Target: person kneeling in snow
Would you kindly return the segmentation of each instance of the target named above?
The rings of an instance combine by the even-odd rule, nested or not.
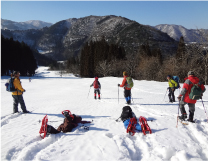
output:
[[[62,113],[65,117],[64,121],[57,129],[57,130],[52,126],[51,125],[47,125],[47,133],[50,134],[56,134],[61,132],[62,131],[64,133],[73,131],[71,130],[79,125],[77,124],[79,123],[83,123],[81,124],[90,123],[92,122],[88,121],[82,121],[82,117],[78,116],[79,115],[71,114],[72,113],[68,110],[64,110],[66,111],[62,111]]]

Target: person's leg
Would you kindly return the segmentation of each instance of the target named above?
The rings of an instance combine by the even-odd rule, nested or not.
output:
[[[17,95],[12,95],[13,99],[13,113],[19,112],[18,111],[18,99]]]
[[[169,92],[168,96],[169,98],[169,102],[172,102],[173,101],[171,97],[172,93],[172,91],[170,87],[169,88]]]
[[[24,100],[22,95],[18,95],[18,99],[21,106],[21,108],[23,112],[27,112]]]
[[[123,122],[124,124],[125,129],[127,129],[128,125],[129,125],[130,119],[128,119]]]
[[[189,103],[188,102],[189,110],[189,117],[188,121],[193,122],[193,120],[195,109],[195,104]]]
[[[184,104],[188,104],[182,101],[178,102],[180,103],[179,108],[180,106],[180,110],[182,115],[178,117],[180,118],[179,119],[185,120],[187,118],[187,114],[184,106],[186,105]]]
[[[100,89],[96,90],[98,91],[98,99],[100,99]]]
[[[176,89],[172,90],[172,101],[175,102],[175,95],[174,94],[175,90]]]
[[[128,94],[127,99],[128,100],[127,103],[130,104],[131,102],[131,90],[128,90],[128,92],[127,96]]]
[[[136,130],[141,131],[142,131],[141,126],[139,123],[137,123],[136,128]]]
[[[127,99],[128,95],[128,90],[124,89],[124,96],[127,103],[128,103],[128,97]]]
[[[96,92],[97,92],[95,88],[94,90],[94,99],[96,99]]]
[[[50,134],[56,134],[62,132],[57,130],[53,127],[54,126],[49,125],[47,125],[47,133]]]

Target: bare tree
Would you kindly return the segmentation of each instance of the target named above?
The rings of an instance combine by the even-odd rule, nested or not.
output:
[[[96,70],[96,73],[103,75],[105,78],[105,76],[109,76],[111,74],[112,70],[112,65],[110,61],[108,64],[107,60],[106,60],[99,62],[99,64],[97,66],[95,72]]]

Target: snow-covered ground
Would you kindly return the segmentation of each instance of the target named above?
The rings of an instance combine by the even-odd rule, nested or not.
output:
[[[62,77],[55,72],[47,71],[47,67],[39,67],[37,76],[32,78],[32,82],[29,82],[28,77],[21,77],[22,86],[27,90],[23,96],[28,110],[33,112],[30,114],[12,114],[12,98],[11,93],[6,92],[4,84],[9,77],[1,77],[1,160],[40,160],[44,161],[61,160],[129,160],[158,161],[162,160],[181,161],[189,160],[194,161],[203,161],[208,160],[208,125],[203,107],[201,101],[197,101],[195,116],[197,120],[196,124],[182,125],[180,122],[176,128],[178,108],[178,102],[172,104],[168,103],[168,97],[163,101],[168,84],[167,82],[144,81],[134,81],[134,88],[132,89],[133,103],[132,108],[137,117],[143,116],[154,121],[148,123],[152,130],[152,134],[143,135],[143,133],[137,133],[133,136],[129,136],[124,128],[123,123],[115,121],[120,115],[125,102],[123,95],[123,89],[119,88],[119,104],[118,101],[118,89],[117,84],[122,82],[122,78],[110,77],[100,78],[99,80],[102,86],[102,100],[93,100],[93,90],[92,87],[88,96],[90,85],[94,79],[86,78],[78,78],[69,74]],[[62,123],[64,118],[60,111],[69,110],[73,113],[82,116],[83,120],[89,121],[93,121],[90,125],[89,131],[84,131],[83,127],[78,127],[69,133],[62,133],[50,135],[44,139],[39,138],[39,130],[41,125],[40,121],[47,113],[49,121],[48,123],[56,128]],[[208,105],[208,92],[204,92],[204,103],[207,110]],[[178,96],[178,90],[174,93]],[[188,107],[186,109],[188,113]]]

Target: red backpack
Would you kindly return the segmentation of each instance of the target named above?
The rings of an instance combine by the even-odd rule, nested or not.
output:
[[[97,88],[95,89],[99,88],[98,80],[95,80],[93,84],[94,88]]]

